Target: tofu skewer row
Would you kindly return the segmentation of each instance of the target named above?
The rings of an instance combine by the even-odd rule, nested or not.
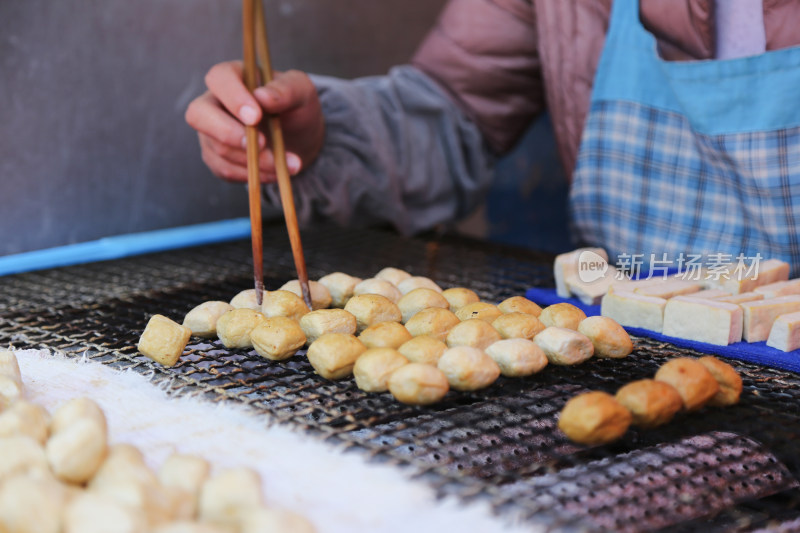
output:
[[[557,364],[576,364],[585,360],[596,352],[602,357],[624,357],[632,351],[633,345],[627,333],[611,319],[600,317],[587,318],[585,329],[585,335],[577,331],[555,327],[545,328],[535,316],[516,312],[521,302],[516,300],[516,306],[507,307],[508,313],[497,318],[496,322],[504,317],[517,318],[522,315],[535,322],[535,333],[525,333],[505,339],[492,325],[479,318],[456,319],[439,326],[436,319],[454,315],[451,311],[438,306],[417,311],[406,323],[406,328],[396,322],[386,322],[373,325],[362,332],[359,337],[349,336],[351,345],[361,339],[363,345],[354,354],[351,362],[357,385],[366,392],[381,392],[388,389],[400,401],[413,404],[426,404],[443,397],[450,388],[457,390],[476,390],[491,385],[501,374],[510,377],[527,376],[540,371],[550,362]],[[320,360],[321,347],[335,340],[332,336],[311,347],[313,359]],[[568,306],[561,306],[550,312],[557,317],[559,312],[572,317],[576,312]],[[408,370],[400,370],[409,365],[428,364],[436,369],[420,370],[415,366]],[[350,375],[348,369],[336,374],[335,379]],[[332,349],[326,358],[336,358]],[[445,382],[449,385],[446,389],[440,385]],[[391,378],[396,371],[400,377]]]
[[[631,424],[647,429],[666,424],[682,409],[688,412],[696,411],[705,406],[728,406],[738,402],[742,391],[742,380],[736,371],[728,364],[712,356],[706,356],[698,359],[683,357],[672,359],[661,366],[653,378],[635,381],[620,388],[614,396],[604,392],[593,391],[580,394],[570,399],[560,413],[558,427],[571,441],[590,446],[610,443],[622,436]]]
[[[450,389],[473,390],[491,385],[500,375],[519,378],[541,371],[548,363],[564,365],[577,364],[596,354],[601,357],[624,357],[632,351],[632,344],[625,331],[610,319],[587,318],[583,312],[570,304],[558,304],[544,309],[522,296],[511,297],[496,305],[481,301],[475,292],[461,287],[443,290],[430,280],[396,269],[385,269],[365,281],[341,272],[333,273],[312,284],[312,294],[321,307],[333,303],[343,308],[308,310],[290,281],[277,291],[264,291],[261,311],[248,304],[256,296],[252,289],[237,294],[229,305],[223,302],[205,302],[188,313],[182,326],[164,317],[152,318],[139,343],[140,352],[168,366],[176,363],[188,340],[187,332],[206,337],[216,334],[227,348],[253,348],[260,356],[277,361],[291,357],[306,343],[308,360],[317,373],[328,379],[342,379],[355,373],[357,386],[372,393],[388,390],[391,374],[409,363],[434,365],[441,375],[433,379],[433,371],[406,370],[404,381],[394,380],[404,400],[415,403],[409,391],[417,391],[423,404],[447,393],[440,386],[444,378]],[[402,290],[395,288],[393,281],[404,285]]]

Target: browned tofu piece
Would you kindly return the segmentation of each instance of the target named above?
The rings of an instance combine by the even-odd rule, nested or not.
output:
[[[165,316],[157,314],[152,316],[140,338],[138,345],[138,349],[142,354],[167,367],[174,366],[185,348],[191,336],[191,329],[175,322]]]

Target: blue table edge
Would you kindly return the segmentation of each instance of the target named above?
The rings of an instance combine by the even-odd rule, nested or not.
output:
[[[167,250],[248,238],[250,237],[250,218],[237,218],[205,223],[106,237],[96,240],[32,251],[8,255],[0,257],[0,276],[58,267],[109,260]]]

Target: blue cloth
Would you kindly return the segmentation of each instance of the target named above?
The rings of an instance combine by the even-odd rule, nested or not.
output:
[[[571,191],[572,216],[576,232],[585,243],[604,247],[612,258],[640,253],[646,265],[649,258],[662,258],[665,253],[673,262],[683,255],[725,256],[734,262],[738,256],[782,259],[792,265],[794,275],[800,274],[800,98],[800,47],[778,50],[751,57],[717,61],[667,62],[658,57],[656,41],[639,22],[637,0],[614,0],[606,44],[599,64]]]
[[[625,327],[626,331],[634,335],[648,337],[707,354],[717,355],[797,372],[800,372],[800,350],[789,352],[784,352],[768,346],[763,341],[754,343],[739,342],[726,346],[721,346],[666,336],[656,332],[640,328]],[[557,295],[555,289],[545,288],[530,288],[526,293],[527,298],[542,306],[546,306],[564,302],[572,304],[581,309],[589,316],[600,316],[601,306],[584,305],[580,300],[573,298],[562,298]]]

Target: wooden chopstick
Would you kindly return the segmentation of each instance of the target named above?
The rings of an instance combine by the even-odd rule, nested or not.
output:
[[[261,185],[259,177],[259,166],[258,131],[256,126],[246,126],[246,145],[249,209],[250,215],[252,248],[256,299],[259,307],[262,303],[263,283],[263,249],[261,199]],[[257,85],[257,74],[255,40],[255,17],[254,0],[243,0],[243,47],[244,63],[243,76],[246,87],[252,93]]]
[[[273,115],[267,115],[268,124],[281,201],[292,251],[303,298],[309,309],[313,309],[305,260],[302,245],[291,184],[291,180],[286,160],[286,154],[280,119]],[[262,84],[266,85],[273,80],[273,73],[270,56],[264,12],[262,0],[255,0],[256,42],[258,54],[260,61]]]

